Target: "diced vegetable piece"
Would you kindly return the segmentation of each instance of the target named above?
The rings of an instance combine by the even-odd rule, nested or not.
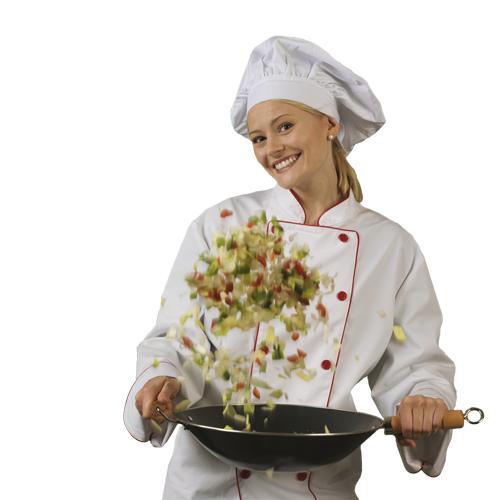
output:
[[[300,336],[298,332],[294,332],[292,335],[292,340],[296,341],[299,337]]]
[[[330,434],[330,432],[326,424],[325,423],[324,429],[325,427],[325,434]]]
[[[267,400],[266,404],[270,409],[274,409],[276,405],[276,403],[270,399],[268,400]]]
[[[187,408],[191,402],[190,400],[186,399],[182,401],[175,407],[176,411],[181,411]]]
[[[244,411],[245,415],[253,415],[255,410],[255,406],[254,403],[245,403],[244,406]]]
[[[275,331],[273,327],[272,326],[268,326],[266,333],[266,343],[273,344],[274,344],[275,340]]]
[[[173,323],[169,328],[166,335],[166,338],[173,339],[175,339],[177,332],[177,324]]]
[[[272,468],[266,470],[266,471],[268,478],[270,478],[271,479],[273,475],[274,467]]]
[[[335,352],[339,351],[342,346],[342,344],[335,344],[333,347],[333,351]]]
[[[385,311],[381,310],[377,311],[377,314],[382,318],[386,317],[386,315]]]
[[[233,212],[227,209],[223,209],[220,214],[220,217],[223,218],[227,217],[234,214],[233,213]]]
[[[299,357],[297,354],[294,354],[287,357],[287,359],[288,361],[293,362],[297,361]]]
[[[397,340],[400,341],[405,341],[406,339],[406,337],[401,326],[395,325],[393,326],[393,330]]]
[[[254,387],[253,390],[253,395],[258,399],[260,399],[260,393],[257,388],[258,387]]]
[[[269,396],[272,397],[279,399],[283,394],[283,391],[280,389],[276,389],[270,393]]]
[[[250,382],[252,385],[265,389],[272,389],[272,387],[265,381],[259,379],[255,377],[251,377]]]
[[[261,373],[265,373],[266,371],[267,366],[267,362],[264,358],[264,360],[262,360],[261,365],[259,370],[259,374]]]
[[[228,425],[227,425],[223,428],[229,430],[235,430],[233,428]]]
[[[300,370],[295,373],[299,376],[299,377],[308,382],[313,379],[316,375],[317,374],[315,370],[309,370],[307,374],[301,370]]]
[[[300,349],[297,349],[297,352],[300,357],[305,358],[307,355],[308,354]]]
[[[154,367],[158,367],[160,363],[158,359],[155,356],[154,361],[152,365]]]
[[[245,428],[247,424],[246,423],[246,419],[243,415],[235,414],[234,417],[234,427],[241,430]]]
[[[321,317],[325,317],[326,315],[326,310],[325,306],[321,303],[317,304],[316,308],[320,313]]]
[[[155,420],[151,419],[150,420],[153,429],[156,433],[160,434],[162,433],[162,429],[161,427]]]

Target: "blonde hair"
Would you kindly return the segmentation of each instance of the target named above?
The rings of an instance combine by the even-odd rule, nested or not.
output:
[[[338,179],[338,187],[343,197],[347,196],[350,188],[353,192],[355,198],[360,204],[363,199],[363,195],[361,187],[355,171],[348,161],[347,161],[345,152],[337,136],[332,142],[332,153]],[[290,100],[280,99],[273,99],[274,101],[281,102],[295,106],[297,108],[310,113],[318,117],[328,116],[323,113],[302,103]]]

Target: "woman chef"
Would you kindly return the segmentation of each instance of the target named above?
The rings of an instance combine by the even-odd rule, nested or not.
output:
[[[356,411],[350,390],[367,375],[374,401],[383,417],[400,413],[404,432],[396,438],[405,469],[434,476],[441,474],[452,431],[437,430],[445,410],[455,406],[454,364],[438,346],[442,317],[423,255],[413,237],[399,225],[361,205],[362,193],[355,173],[344,157],[360,142],[374,134],[386,122],[380,104],[366,82],[313,43],[294,37],[272,37],[253,49],[230,114],[234,130],[251,140],[256,159],[278,184],[272,189],[231,198],[203,212],[189,227],[164,291],[157,324],[138,347],[137,378],[128,396],[124,414],[125,424],[132,437],[159,447],[165,444],[175,427],[160,418],[162,433],[152,431],[150,404],[157,399],[170,407],[187,398],[196,406],[221,404],[221,393],[229,383],[219,377],[208,382],[197,365],[184,366],[187,350],[177,338],[166,338],[167,331],[191,305],[184,277],[202,252],[210,250],[212,235],[222,225],[224,233],[232,226],[241,226],[259,209],[278,219],[287,235],[293,234],[298,245],[309,243],[311,258],[335,278],[335,292],[322,297],[329,314],[327,342],[321,341],[312,332],[291,343],[283,323],[273,319],[277,335],[307,353],[307,367],[317,369],[317,376],[309,382],[298,377],[278,378],[278,370],[266,370],[268,385],[288,392],[290,403]],[[313,473],[275,473],[271,480],[266,474],[230,467],[210,454],[187,431],[178,433],[166,480],[163,499],[357,499],[354,489],[361,472],[361,454],[359,449],[339,463]],[[247,357],[265,338],[266,328],[255,328],[244,332],[236,328],[217,339],[209,330],[218,308],[204,309],[201,301],[202,320],[211,350],[226,348]],[[185,334],[197,343],[202,330],[190,321],[185,323]],[[395,326],[401,327],[407,341],[398,341],[393,332]],[[222,219],[220,209],[233,214]]]

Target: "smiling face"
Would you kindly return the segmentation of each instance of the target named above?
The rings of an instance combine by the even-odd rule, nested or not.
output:
[[[334,182],[336,187],[336,174],[329,135],[337,136],[339,124],[333,119],[325,115],[318,117],[293,105],[271,100],[259,103],[251,108],[247,117],[247,126],[257,160],[276,181],[284,189],[312,190],[321,183],[328,182]]]

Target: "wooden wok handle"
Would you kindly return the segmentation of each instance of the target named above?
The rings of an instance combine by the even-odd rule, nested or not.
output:
[[[449,410],[445,411],[440,428],[443,429],[456,429],[464,427],[464,420],[466,420],[470,423],[475,424],[480,423],[484,418],[484,412],[478,408],[473,407],[469,409],[464,413],[460,410]],[[384,418],[384,424],[385,434],[402,434],[401,417],[397,416],[393,416]],[[481,418],[476,421],[469,420],[468,415],[471,411],[478,411]]]
[[[174,423],[178,423],[176,421],[170,418],[167,414],[167,409],[166,405],[163,404],[156,400],[151,404],[150,409],[151,414],[155,416],[160,416],[166,419],[170,422]]]

